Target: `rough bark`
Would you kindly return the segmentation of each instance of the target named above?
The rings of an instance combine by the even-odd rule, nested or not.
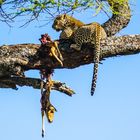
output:
[[[9,74],[10,75],[11,75],[11,71],[15,71],[17,70],[13,70],[13,67],[20,66],[25,70],[36,69],[38,70],[42,68],[49,67],[56,68],[54,69],[61,68],[65,68],[69,69],[78,67],[82,65],[93,63],[93,54],[92,47],[88,44],[83,45],[82,49],[83,50],[79,51],[74,50],[69,47],[71,43],[68,41],[61,40],[60,45],[60,50],[64,59],[63,63],[64,67],[60,66],[58,62],[53,58],[51,56],[45,55],[45,51],[40,50],[40,48],[38,44],[21,44],[8,46],[4,46],[0,47],[0,77],[4,77]],[[135,54],[140,52],[140,35],[125,35],[127,36],[114,37],[116,36],[106,38],[101,41],[101,60],[105,58],[112,57],[120,55],[126,55]]]
[[[128,0],[124,0],[124,1],[125,2],[121,3],[116,0],[108,0],[108,3],[114,14],[112,14],[112,16],[108,21],[103,24],[103,26],[107,34],[107,36],[112,36],[114,35],[122,29],[126,27],[128,24],[130,20],[131,16],[131,12],[128,2]]]

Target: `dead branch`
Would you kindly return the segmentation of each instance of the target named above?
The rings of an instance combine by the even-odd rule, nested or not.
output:
[[[0,88],[10,88],[14,89],[18,90],[17,89],[16,85],[21,86],[28,86],[28,87],[30,86],[36,89],[40,89],[40,86],[41,80],[37,78],[30,78],[14,77],[4,77],[6,78],[1,78],[0,81]],[[76,93],[71,89],[68,87],[67,87],[65,83],[61,83],[60,81],[53,81],[54,85],[53,84],[52,90],[56,90],[64,93],[69,96],[71,96]],[[45,85],[45,81],[44,84]],[[45,86],[43,87],[45,88]]]

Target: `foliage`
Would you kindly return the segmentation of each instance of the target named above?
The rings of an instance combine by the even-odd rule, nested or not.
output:
[[[53,18],[57,15],[61,13],[68,13],[79,12],[82,10],[87,10],[91,9],[93,10],[93,14],[94,16],[96,15],[102,10],[107,13],[111,11],[112,12],[115,14],[121,14],[117,12],[113,6],[113,4],[109,9],[109,6],[107,2],[107,0],[13,0],[14,1],[8,0],[0,0],[0,20],[8,23],[14,21],[15,18],[24,16],[25,17],[30,17],[29,22],[35,19],[37,19],[41,16],[43,15],[44,18]],[[129,1],[127,0],[108,0],[109,1],[113,3],[113,2],[117,2],[121,5],[123,5],[125,1]]]

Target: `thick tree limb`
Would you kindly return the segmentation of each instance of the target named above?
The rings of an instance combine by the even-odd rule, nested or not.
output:
[[[109,5],[110,5],[110,9],[112,9],[112,13],[113,13],[111,18],[106,22],[103,24],[103,28],[104,28],[106,32],[108,37],[111,36],[112,36],[119,32],[119,31],[127,26],[130,20],[131,16],[131,12],[128,2],[128,0],[124,0],[124,2],[123,3],[119,2],[117,1],[119,0],[107,0]]]
[[[140,35],[125,35],[127,36],[113,37],[109,37],[101,41],[101,47],[100,60],[102,60],[109,57],[113,57],[115,56],[135,54],[140,52]],[[79,52],[73,50],[70,54],[70,49],[66,49],[68,55],[68,57],[66,57],[66,53],[62,56],[64,56],[64,67],[67,68],[75,68],[82,65],[93,63],[93,57],[94,59],[93,52],[92,50],[91,52],[92,46],[85,44],[84,46],[83,44],[83,49]],[[64,46],[65,47],[69,48],[68,47],[68,46]],[[64,43],[62,44],[64,45]]]
[[[4,46],[0,47],[0,77],[3,77],[7,75],[7,74],[11,75],[10,71],[11,72],[14,66],[14,65],[18,67],[19,65],[24,70],[36,69],[40,70],[39,69],[47,67],[51,67],[55,69],[59,68],[66,68],[70,69],[71,68],[75,68],[82,65],[93,63],[93,58],[94,58],[92,49],[90,45],[89,44],[83,45],[83,47],[81,51],[77,51],[70,48],[69,47],[71,43],[72,42],[61,40],[59,46],[61,52],[63,56],[64,60],[63,62],[64,66],[62,67],[59,64],[55,59],[45,54],[45,51],[41,52],[39,45],[33,44],[25,44],[11,45],[9,48],[8,46]],[[103,59],[109,57],[120,55],[126,55],[138,53],[140,52],[140,35],[126,35],[128,36],[113,37],[109,37],[101,41],[101,59]],[[13,59],[14,55],[17,58]],[[12,68],[12,69],[9,68],[13,67]],[[9,53],[4,53],[7,52]]]

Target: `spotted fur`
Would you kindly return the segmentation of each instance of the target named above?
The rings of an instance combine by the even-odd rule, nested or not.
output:
[[[75,49],[79,51],[81,50],[82,44],[87,43],[89,43],[93,45],[94,47],[94,69],[92,81],[91,88],[91,95],[93,95],[95,91],[97,79],[98,66],[99,62],[100,54],[100,40],[104,38],[106,38],[106,34],[104,30],[100,24],[96,22],[94,22],[90,24],[85,24],[78,20],[68,15],[64,14],[63,14],[61,15],[60,15],[55,19],[52,27],[56,30],[59,31],[61,30],[62,31],[60,35],[60,39],[70,39],[74,41],[75,43],[76,44],[72,44],[70,47]]]

